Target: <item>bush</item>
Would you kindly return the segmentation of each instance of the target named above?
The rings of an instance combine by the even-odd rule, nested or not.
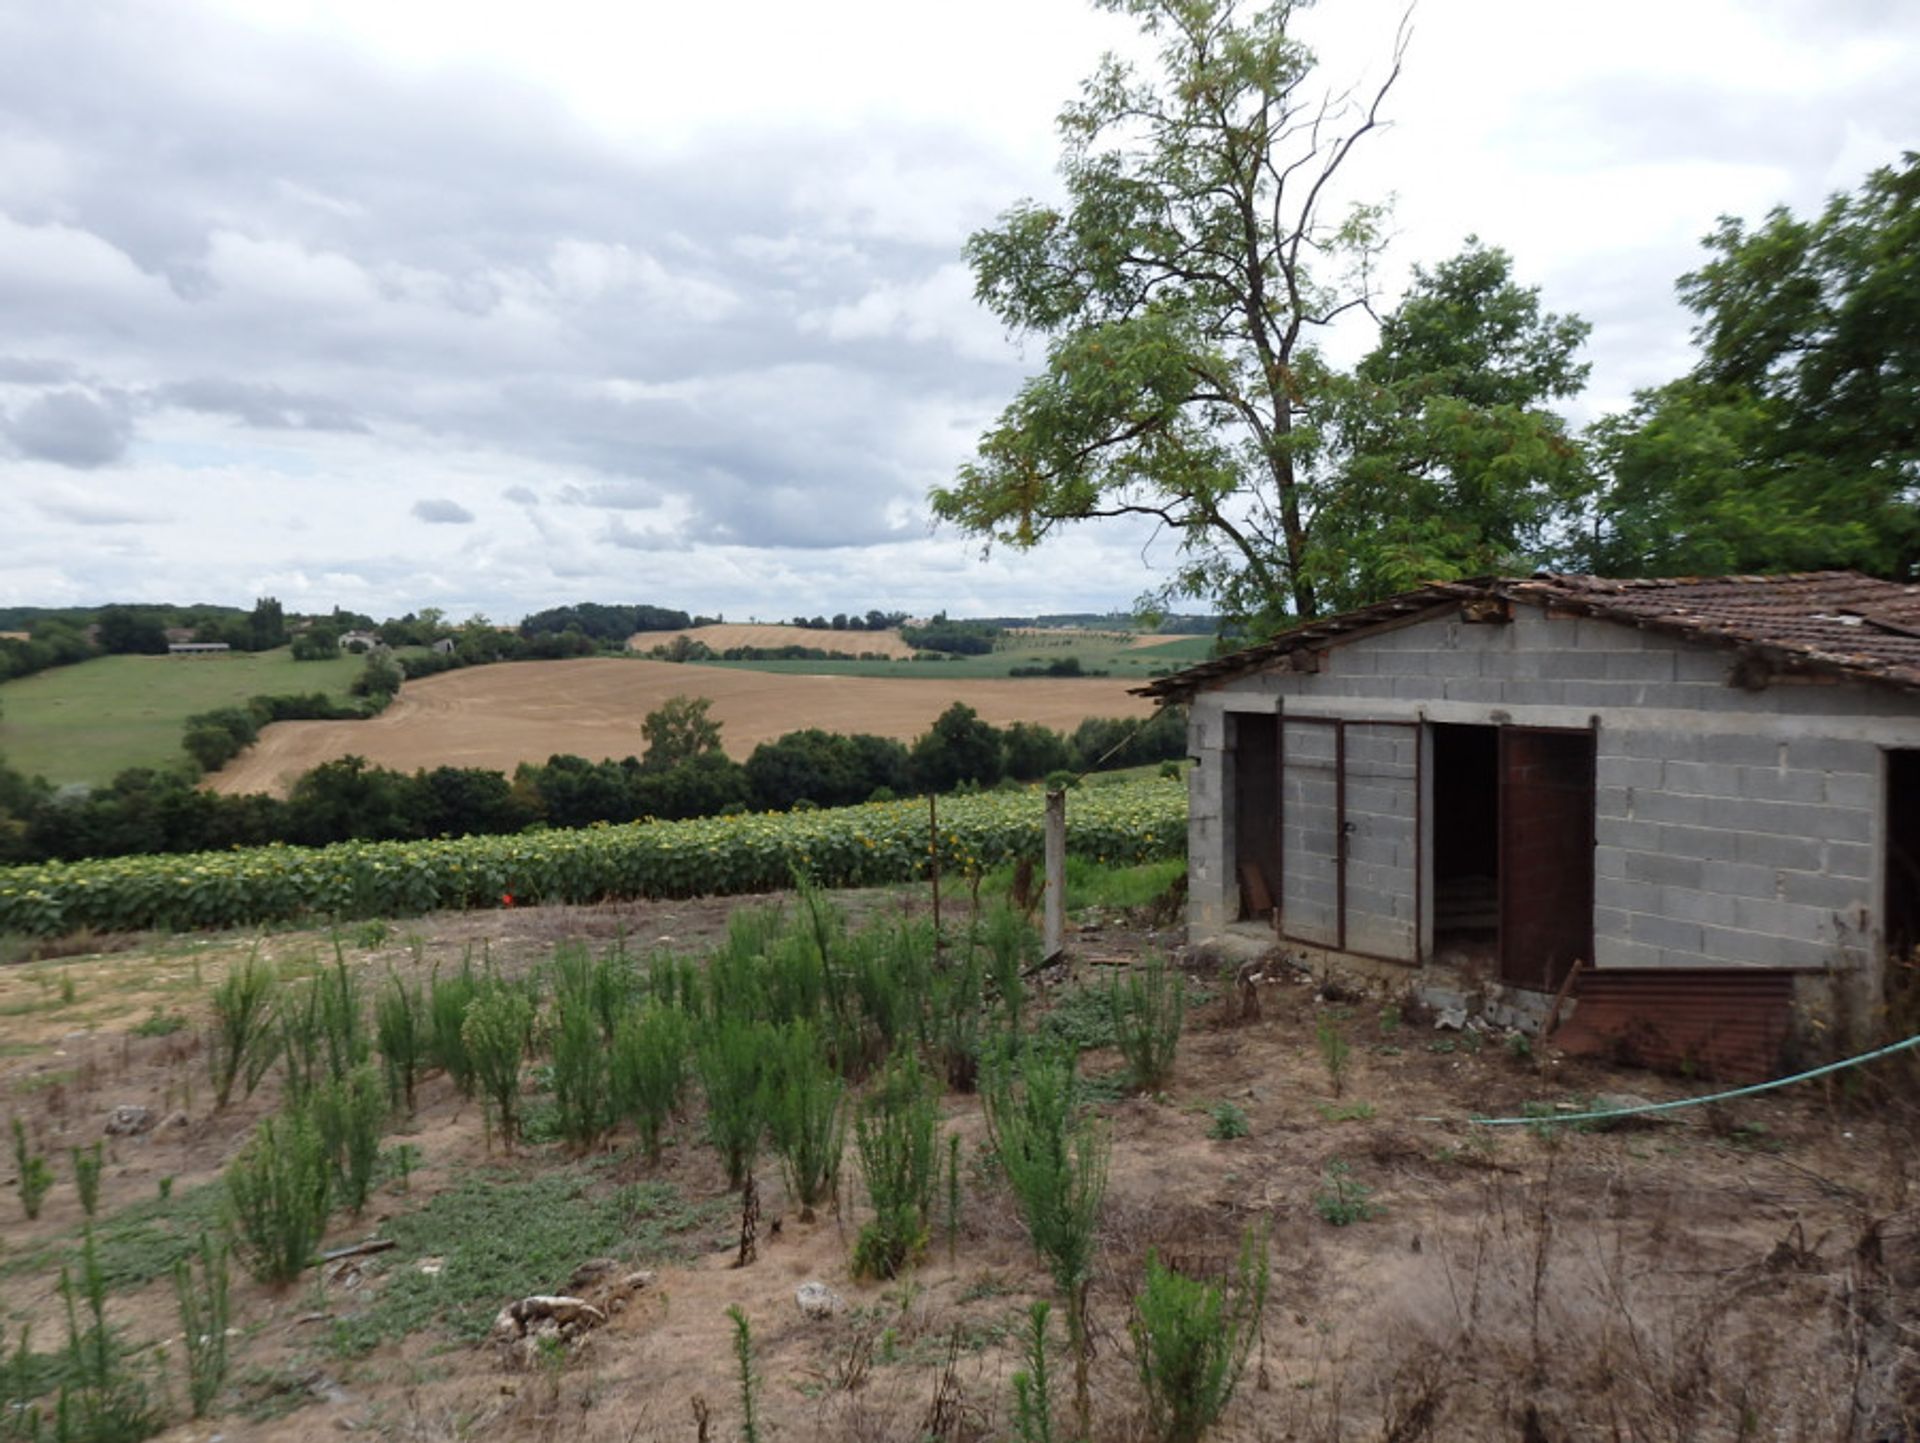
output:
[[[890,1060],[873,1092],[857,1106],[854,1123],[856,1150],[875,1216],[859,1231],[851,1265],[856,1276],[894,1278],[926,1245],[938,1169],[935,1141],[937,1105],[924,1074],[910,1052],[900,1052]]]
[[[200,1235],[198,1253],[201,1274],[196,1284],[190,1257],[177,1260],[174,1267],[174,1287],[182,1329],[192,1418],[205,1418],[224,1386],[228,1363],[229,1282],[227,1249],[217,1246],[204,1230]]]
[[[1127,1064],[1130,1084],[1136,1090],[1158,1090],[1170,1077],[1184,1019],[1185,985],[1182,974],[1159,957],[1150,957],[1144,968],[1130,971],[1123,980],[1116,976],[1110,984],[1109,997],[1115,1041]]]
[[[427,1039],[429,1057],[449,1076],[462,1096],[470,1098],[474,1095],[475,1077],[472,1061],[466,1046],[463,1031],[467,1008],[477,995],[478,984],[469,962],[465,962],[459,972],[442,979],[436,967],[429,981],[427,1004]]]
[[[308,1103],[334,1174],[334,1195],[357,1216],[363,1211],[371,1189],[388,1104],[381,1080],[370,1064],[363,1064],[342,1078],[330,1079],[316,1087]]]
[[[18,1116],[12,1118],[12,1128],[17,1184],[24,1212],[29,1221],[37,1220],[46,1196],[53,1184],[53,1174],[46,1157],[32,1151],[24,1124]]]
[[[375,1030],[387,1084],[390,1104],[397,1108],[403,1101],[409,1115],[414,1111],[417,1075],[428,1058],[429,1029],[425,1003],[418,985],[410,985],[391,974],[387,986],[375,1004]]]
[[[271,1286],[283,1286],[296,1280],[309,1262],[325,1230],[331,1191],[331,1166],[317,1125],[305,1112],[298,1111],[262,1121],[241,1154],[226,1168],[225,1179],[230,1217],[244,1264],[256,1279]]]
[[[70,1148],[70,1157],[76,1188],[85,1216],[90,1219],[95,1215],[98,1206],[100,1185],[104,1162],[102,1143],[97,1141],[85,1149]]]
[[[1342,1227],[1377,1217],[1382,1209],[1371,1201],[1373,1190],[1352,1177],[1350,1166],[1342,1160],[1336,1159],[1327,1164],[1322,1180],[1322,1186],[1313,1199],[1314,1211],[1329,1225]]]
[[[499,1129],[505,1148],[511,1152],[517,1128],[520,1065],[529,1045],[534,1015],[534,1004],[521,989],[491,979],[466,1006],[461,1029],[462,1042],[478,1085],[484,1095],[491,1120]]]
[[[1244,1110],[1230,1101],[1220,1101],[1210,1109],[1211,1122],[1207,1136],[1216,1140],[1234,1140],[1246,1137],[1250,1131],[1249,1120]]]
[[[128,1369],[121,1344],[105,1320],[106,1281],[90,1226],[84,1231],[78,1286],[66,1267],[62,1266],[58,1289],[65,1311],[69,1335],[54,1416],[53,1438],[59,1443],[134,1443],[159,1431],[163,1421],[160,1411],[152,1404],[145,1380]],[[86,1326],[81,1326],[81,1304],[85,1306]]]
[[[767,1109],[768,1130],[781,1159],[788,1190],[802,1222],[812,1221],[815,1207],[834,1194],[844,1147],[844,1084],[825,1059],[812,1025],[797,1019],[780,1030],[772,1057]]]
[[[1234,1276],[1229,1284],[1215,1285],[1192,1279],[1161,1265],[1157,1251],[1149,1253],[1145,1283],[1137,1298],[1131,1327],[1138,1370],[1148,1401],[1149,1428],[1164,1443],[1196,1443],[1222,1416],[1243,1371],[1258,1331],[1270,1279],[1266,1239],[1250,1231],[1244,1239]]]
[[[1342,1096],[1351,1053],[1350,1045],[1338,1021],[1330,1015],[1323,1013],[1316,1021],[1316,1041],[1323,1065],[1328,1077],[1332,1093],[1336,1098]]]
[[[608,1055],[590,993],[562,993],[557,996],[552,1035],[552,1081],[561,1137],[582,1151],[592,1147],[613,1124],[615,1109]]]
[[[690,1031],[686,1015],[679,1008],[656,1000],[619,1021],[611,1054],[612,1087],[618,1110],[637,1124],[648,1161],[657,1163],[661,1150],[661,1133],[684,1088]]]
[[[278,978],[270,964],[260,962],[257,945],[239,967],[230,970],[212,992],[213,1021],[204,1041],[217,1109],[228,1106],[236,1081],[244,1083],[245,1095],[250,1097],[276,1055],[279,1046],[275,1012]]]
[[[713,1018],[704,1029],[696,1048],[696,1066],[707,1102],[707,1134],[724,1159],[730,1186],[741,1188],[752,1174],[765,1125],[767,1068],[773,1032],[766,1024],[734,1013]]]

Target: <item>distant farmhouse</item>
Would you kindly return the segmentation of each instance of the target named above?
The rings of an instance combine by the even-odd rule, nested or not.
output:
[[[342,633],[338,640],[339,648],[343,651],[357,654],[371,651],[382,645],[377,635],[372,632],[363,630],[353,630]]]
[[[176,656],[208,656],[228,653],[231,649],[229,644],[224,642],[210,643],[203,643],[187,641],[169,641],[168,646],[168,654]]]

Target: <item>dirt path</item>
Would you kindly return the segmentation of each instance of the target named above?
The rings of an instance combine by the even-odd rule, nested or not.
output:
[[[403,771],[447,765],[511,771],[522,761],[542,762],[555,753],[614,759],[642,753],[641,720],[670,696],[684,694],[709,697],[729,754],[743,761],[760,742],[809,726],[842,733],[862,732],[911,740],[956,700],[964,701],[996,726],[1023,720],[1069,731],[1085,718],[1147,716],[1152,704],[1128,693],[1129,681],[1108,679],[902,679],[779,674],[607,658],[509,663],[447,673],[409,684],[385,714],[362,722],[280,722],[265,729],[258,743],[207,782],[212,789],[227,794],[267,792],[283,796],[294,778],[317,765],[351,754]]]

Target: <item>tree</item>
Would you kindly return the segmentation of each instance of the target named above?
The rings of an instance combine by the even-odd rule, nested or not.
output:
[[[664,770],[721,748],[721,723],[709,717],[710,698],[675,695],[643,719],[642,731],[647,744],[644,756],[645,765],[652,770]]]
[[[1704,242],[1713,258],[1678,282],[1679,295],[1696,315],[1699,360],[1688,375],[1637,396],[1633,409],[1594,428],[1607,480],[1585,556],[1595,569],[1642,574],[1785,570],[1847,565],[1895,577],[1920,575],[1920,267],[1920,155],[1908,152],[1899,164],[1872,171],[1855,193],[1833,196],[1819,216],[1804,221],[1776,207],[1756,229],[1725,216]]]
[[[1332,218],[1327,190],[1358,141],[1374,127],[1401,60],[1399,41],[1386,79],[1362,106],[1311,95],[1312,54],[1288,33],[1294,0],[1242,15],[1237,0],[1097,0],[1104,8],[1132,16],[1161,43],[1159,73],[1147,78],[1111,55],[1061,116],[1065,209],[1024,201],[966,243],[978,298],[1011,328],[1050,338],[1046,370],[1026,383],[952,486],[932,492],[935,513],[973,532],[1025,548],[1071,521],[1141,515],[1179,533],[1182,561],[1162,595],[1211,597],[1233,619],[1320,611],[1310,546],[1332,373],[1315,341],[1328,325],[1369,302],[1369,266],[1379,247],[1380,209],[1363,205]]]
[[[282,604],[275,597],[258,598],[247,620],[246,630],[247,634],[246,649],[254,651],[270,650],[287,643],[287,631]]]
[[[964,703],[955,702],[936,719],[930,730],[915,741],[910,752],[913,780],[921,789],[938,792],[946,791],[966,780],[985,787],[998,781],[1003,773],[1002,739],[999,731]]]
[[[111,606],[98,613],[98,644],[103,651],[114,654],[132,653],[163,654],[169,649],[165,628],[157,615],[120,606]]]
[[[1415,275],[1399,305],[1382,320],[1377,344],[1348,377],[1334,382],[1324,492],[1312,529],[1308,568],[1321,601],[1337,609],[1361,605],[1427,581],[1533,568],[1553,551],[1562,527],[1591,489],[1585,451],[1546,402],[1578,394],[1589,368],[1573,359],[1591,328],[1576,317],[1542,313],[1538,290],[1516,284],[1509,255],[1471,238],[1459,255]]]

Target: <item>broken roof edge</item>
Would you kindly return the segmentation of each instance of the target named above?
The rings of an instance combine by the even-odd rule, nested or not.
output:
[[[1649,613],[1623,603],[1625,599],[1657,592],[1685,594],[1689,589],[1744,587],[1760,595],[1791,586],[1883,587],[1909,598],[1920,595],[1920,588],[1873,579],[1852,570],[1695,578],[1612,578],[1542,571],[1527,577],[1486,577],[1434,583],[1350,611],[1312,621],[1259,644],[1173,673],[1130,692],[1165,703],[1188,700],[1207,687],[1259,670],[1279,658],[1303,650],[1325,650],[1472,599],[1520,601],[1685,639],[1719,645],[1786,672],[1815,673],[1874,683],[1909,692],[1920,692],[1920,665],[1859,650],[1838,651],[1809,642],[1773,639],[1732,623],[1681,608]],[[1843,609],[1860,612],[1857,603]]]

